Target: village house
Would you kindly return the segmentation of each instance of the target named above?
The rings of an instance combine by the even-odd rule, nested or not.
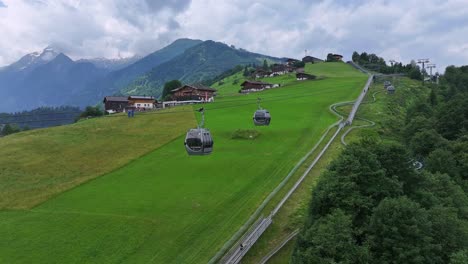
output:
[[[257,81],[253,81],[245,80],[241,85],[242,89],[238,92],[242,93],[246,93],[262,91],[266,89],[275,88],[275,87],[279,87],[279,84],[274,84],[263,82]]]
[[[171,91],[172,96],[172,100],[178,101],[182,101],[195,100],[205,102],[210,102],[214,101],[214,97],[215,95],[216,89],[211,88],[200,84],[194,84],[190,85],[182,85],[184,86],[178,88]]]
[[[280,64],[273,64],[271,67],[271,72],[270,77],[282,75],[286,74],[293,68],[286,66],[288,65]]]
[[[309,74],[301,72],[296,74],[296,78],[298,81],[307,80],[311,80],[316,79],[316,76],[314,75]]]
[[[257,79],[258,78],[263,78],[268,77],[272,74],[270,73],[272,72],[266,71],[265,70],[261,68],[257,68],[253,73],[252,76]]]
[[[154,97],[152,96],[129,96],[128,99],[128,104],[127,109],[133,109],[138,111],[142,111],[149,110],[156,108],[156,101]]]
[[[300,60],[289,58],[287,58],[286,61],[286,65],[290,66],[294,66],[295,63],[300,62]]]
[[[306,57],[302,58],[302,61],[305,63],[315,63],[322,62],[324,61],[320,59],[312,56],[304,56]]]
[[[333,57],[335,61],[342,61],[343,57],[342,55],[338,54],[332,54],[332,58]]]
[[[127,106],[128,106],[129,100],[128,102],[128,97],[110,96],[106,96],[103,101],[104,105],[104,110],[109,113],[124,112]]]

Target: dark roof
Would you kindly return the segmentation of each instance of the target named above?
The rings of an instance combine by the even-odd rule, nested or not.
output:
[[[286,61],[289,62],[299,62],[299,60],[291,58],[287,58]]]
[[[129,100],[132,99],[148,100],[152,100],[156,99],[152,96],[130,96],[128,98]]]
[[[309,56],[305,56],[302,60],[302,61],[307,60],[319,61],[323,61],[324,60],[311,56],[307,55]]]
[[[272,85],[272,84],[264,82],[258,81],[251,81],[247,80],[245,81],[240,85],[243,86],[246,84],[251,84],[266,85]]]
[[[111,96],[108,96],[104,97],[103,103],[104,102],[108,101],[121,102],[128,102],[128,98],[127,97]]]
[[[171,91],[171,93],[173,93],[177,91],[181,90],[188,87],[189,88],[193,88],[191,89],[206,91],[216,92],[217,90],[203,85],[201,84],[193,84],[189,85],[184,85]]]
[[[344,57],[342,55],[338,54],[332,54],[332,56],[337,57]]]
[[[299,76],[306,77],[310,77],[315,78],[316,76],[314,75],[301,72],[300,72],[296,74],[296,77],[301,77]]]

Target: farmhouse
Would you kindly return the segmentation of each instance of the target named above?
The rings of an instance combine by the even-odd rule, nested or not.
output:
[[[305,63],[313,63],[322,62],[324,61],[320,59],[312,56],[304,56],[306,57],[302,58],[302,61]]]
[[[271,77],[276,76],[283,75],[289,72],[290,68],[285,65],[281,64],[273,64],[271,68],[272,73],[270,75]]]
[[[299,60],[290,58],[287,58],[286,61],[286,65],[291,66],[292,66],[296,63],[300,61]]]
[[[301,72],[296,74],[296,78],[298,81],[305,80],[311,80],[316,79],[316,76],[314,75],[308,74]]]
[[[103,102],[105,111],[109,113],[121,112],[125,111],[126,107],[127,107],[129,102],[127,97],[109,96],[105,96]]]
[[[245,81],[241,84],[242,88],[241,87],[240,93],[245,93],[261,91],[267,89],[278,87],[280,86],[278,84],[274,84],[257,81],[247,81],[249,80]]]
[[[254,74],[252,74],[254,78],[262,78],[269,77],[272,73],[268,71],[266,71],[261,68],[257,68],[253,73]]]
[[[152,96],[129,96],[128,99],[128,105],[127,109],[135,109],[140,111],[143,110],[147,110],[155,108],[156,99]]]
[[[332,54],[333,59],[336,61],[342,61],[343,57],[342,55],[338,54]]]
[[[171,91],[173,100],[178,101],[196,100],[206,102],[210,102],[214,101],[214,97],[215,95],[216,89],[211,88],[200,84],[194,84],[190,85],[182,85],[184,86],[178,88]]]

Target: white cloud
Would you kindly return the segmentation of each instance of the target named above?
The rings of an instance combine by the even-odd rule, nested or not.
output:
[[[217,40],[253,51],[276,56],[301,57],[306,49],[315,56],[325,57],[328,52],[342,53],[348,59],[354,50],[375,53],[386,58],[400,60],[406,63],[413,59],[428,57],[442,69],[449,64],[467,64],[468,54],[466,47],[468,40],[468,0],[451,0],[445,1],[433,0],[359,1],[327,0],[314,2],[303,0],[239,0],[235,1],[193,0],[152,1],[148,0],[99,0],[2,0],[8,8],[0,8],[0,28],[4,29],[0,41],[0,65],[10,63],[26,53],[40,49],[52,43],[63,48],[65,52],[75,58],[86,57],[127,55],[148,53],[168,44],[175,39],[182,37]]]

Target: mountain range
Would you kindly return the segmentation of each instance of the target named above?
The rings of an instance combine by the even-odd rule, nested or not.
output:
[[[211,40],[206,41],[183,38],[175,41],[167,46],[144,57],[135,57],[123,59],[82,59],[74,61],[66,55],[51,47],[47,47],[41,52],[36,52],[25,55],[16,62],[0,69],[0,95],[3,99],[0,105],[0,112],[12,112],[31,109],[43,106],[58,106],[67,105],[83,107],[87,105],[93,105],[100,102],[104,96],[117,94],[124,95],[141,94],[159,97],[163,86],[166,81],[178,79],[185,83],[199,82],[213,78],[237,65],[260,64],[265,60],[277,62],[282,59],[251,52]]]

